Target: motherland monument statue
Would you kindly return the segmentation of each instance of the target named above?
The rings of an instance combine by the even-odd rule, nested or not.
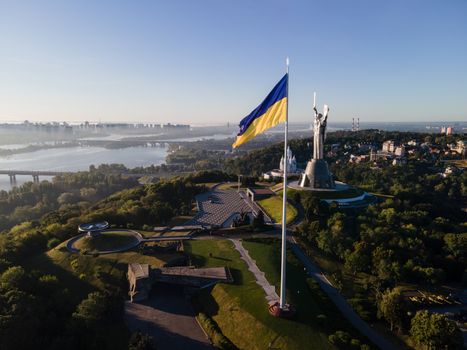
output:
[[[323,114],[318,113],[316,106],[316,92],[314,95],[314,103],[313,108],[315,117],[314,122],[314,126],[313,131],[314,129],[313,155],[313,159],[323,159],[325,134],[329,109],[328,105],[324,105]]]
[[[313,107],[314,115],[313,130],[314,134],[313,143],[313,158],[308,163],[305,171],[301,176],[299,182],[299,186],[303,188],[318,189],[331,189],[335,188],[335,184],[331,174],[329,171],[327,163],[324,159],[324,143],[329,109],[328,105],[324,105],[323,112],[322,114],[318,112],[316,105],[316,94],[315,92]]]

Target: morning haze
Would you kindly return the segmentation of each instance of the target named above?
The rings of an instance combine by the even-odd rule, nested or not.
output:
[[[459,121],[467,119],[467,103],[464,97],[467,90],[465,2],[394,1],[382,3],[361,0],[349,2],[309,1],[176,1],[110,2],[3,1],[0,8],[0,119],[8,121],[41,121],[168,122],[189,123],[236,122],[262,97],[260,92],[274,83],[274,77],[283,73],[285,56],[291,57],[290,117],[292,122],[305,122],[311,117],[311,94],[318,89],[321,99],[333,102],[334,121],[345,121],[354,116],[367,120],[392,121]]]
[[[0,2],[0,350],[393,350],[461,350],[467,347],[467,64],[466,1],[411,0],[407,1],[334,0],[290,1],[266,0],[137,0],[54,0]]]

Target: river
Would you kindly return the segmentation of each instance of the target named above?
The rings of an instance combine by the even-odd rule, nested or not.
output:
[[[117,149],[109,149],[98,147],[70,147],[68,148],[53,148],[24,153],[15,154],[7,157],[0,157],[0,170],[39,170],[62,171],[81,171],[88,170],[90,165],[110,164],[115,163],[122,164],[128,168],[155,165],[159,165],[165,162],[168,147],[133,147]],[[191,142],[206,139],[212,139],[219,140],[234,136],[233,132],[232,134],[215,134],[207,136],[201,136],[181,138],[177,138],[161,141],[180,141]],[[154,136],[154,134],[142,135],[130,135],[114,133],[109,135],[84,138],[82,140],[98,140],[117,141],[129,137],[135,137]],[[9,190],[12,188],[8,175],[0,175],[0,190]],[[33,143],[23,144],[18,143],[14,145],[1,145],[0,149],[18,149],[26,147]],[[32,176],[16,176],[16,185],[20,185],[32,180]],[[41,180],[45,179],[50,180],[52,177],[41,176]],[[41,144],[47,144],[46,141]]]
[[[0,170],[39,170],[62,171],[81,171],[88,170],[90,165],[109,164],[113,163],[124,164],[126,167],[131,168],[142,166],[157,165],[164,163],[167,152],[167,147],[133,147],[118,149],[108,149],[97,147],[72,147],[68,148],[54,148],[25,153],[17,154],[6,157],[0,157]],[[11,190],[10,181],[8,175],[0,175],[0,190]],[[17,176],[17,186],[29,181],[33,181],[31,176]],[[42,177],[40,179],[49,179],[52,177]]]

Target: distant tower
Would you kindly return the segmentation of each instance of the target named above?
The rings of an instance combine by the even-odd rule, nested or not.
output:
[[[353,117],[352,120],[352,130],[351,128],[352,132],[355,131],[355,121]]]
[[[359,131],[359,118],[357,118],[356,132],[357,131]]]

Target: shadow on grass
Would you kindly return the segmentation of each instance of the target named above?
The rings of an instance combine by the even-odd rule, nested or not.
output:
[[[70,298],[69,303],[75,306],[90,293],[97,289],[88,282],[80,278],[70,271],[64,268],[58,264],[48,256],[45,254],[40,255],[36,256],[24,263],[25,267],[43,274],[50,274],[56,276],[61,284],[70,291]]]
[[[234,285],[243,285],[244,281],[244,279],[242,271],[240,269],[229,267],[229,269],[233,278],[234,281],[233,282]]]
[[[213,256],[210,258],[224,261],[232,261],[231,259],[218,256]]]
[[[170,315],[181,315],[194,317],[192,308],[184,292],[184,287],[180,285],[175,285],[155,282],[150,292],[149,298],[136,304],[148,306],[154,309],[166,313],[170,318]]]
[[[189,256],[191,261],[191,265],[198,266],[205,266],[207,262],[208,259],[205,257],[204,256],[195,254],[189,253]]]
[[[293,319],[289,320],[290,322],[303,324],[320,331],[328,335],[338,331],[346,331],[356,338],[368,343],[370,342],[362,335],[345,319],[340,311],[328,296],[321,288],[317,281],[310,276],[302,263],[288,245],[287,250],[287,298],[289,302],[297,308],[297,313]],[[280,277],[276,271],[279,271],[280,265],[280,241],[267,239],[256,239],[250,241],[268,246],[272,254],[267,254],[259,255],[260,249],[251,249],[250,254],[253,258],[257,258],[258,265],[266,274],[266,278],[278,289],[280,281]]]
[[[197,294],[193,296],[192,300],[192,304],[194,308],[196,313],[204,312],[211,317],[217,315],[219,311],[219,305],[215,299],[212,295],[212,290],[215,286],[211,286],[211,287],[200,290]]]

